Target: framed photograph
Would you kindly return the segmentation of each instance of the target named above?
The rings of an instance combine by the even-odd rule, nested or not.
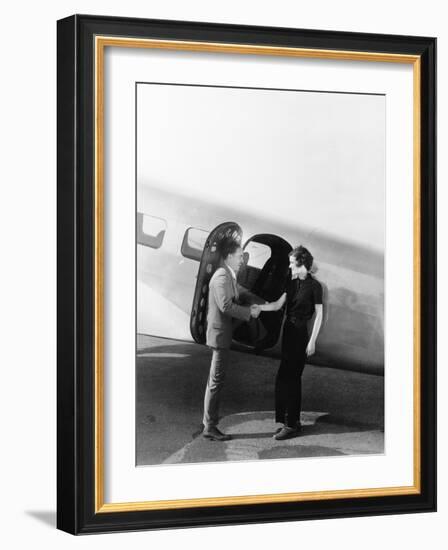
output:
[[[435,94],[436,38],[74,15],[58,23],[58,528],[73,534],[434,511],[436,506],[436,375]]]

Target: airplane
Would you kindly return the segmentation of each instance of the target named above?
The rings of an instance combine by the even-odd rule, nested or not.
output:
[[[316,346],[316,353],[307,360],[309,364],[380,375],[384,375],[384,252],[371,247],[371,243],[349,240],[336,232],[332,235],[316,226],[307,228],[294,219],[279,220],[273,217],[262,216],[241,205],[230,207],[159,187],[146,181],[139,181],[137,190],[136,245],[137,289],[137,330],[139,334],[205,344],[205,331],[208,283],[219,262],[214,248],[221,237],[230,236],[240,241],[248,257],[247,265],[238,275],[240,283],[264,301],[275,301],[283,292],[289,275],[288,256],[293,247],[301,244],[310,250],[314,258],[313,275],[322,285],[324,292],[323,306],[324,318]],[[241,323],[234,331],[233,349],[274,358],[280,358],[283,312],[262,312],[258,322]]]

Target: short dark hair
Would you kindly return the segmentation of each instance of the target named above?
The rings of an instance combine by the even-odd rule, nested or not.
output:
[[[219,243],[218,248],[222,258],[223,259],[225,260],[230,254],[234,254],[238,248],[241,248],[241,244],[239,242],[232,238],[225,238]]]
[[[313,264],[314,259],[310,252],[304,247],[301,245],[296,247],[290,252],[289,256],[295,258],[296,262],[299,267],[304,265],[309,272]]]

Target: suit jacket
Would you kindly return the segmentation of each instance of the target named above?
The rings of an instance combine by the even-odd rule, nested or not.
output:
[[[207,345],[214,348],[229,348],[232,341],[232,331],[233,319],[237,319],[247,321],[251,318],[249,306],[241,306],[238,302],[242,288],[238,286],[227,266],[223,266],[218,268],[212,277],[209,284],[206,341]],[[245,292],[249,296],[251,293]]]

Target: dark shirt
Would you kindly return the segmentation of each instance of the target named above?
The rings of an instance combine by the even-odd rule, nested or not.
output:
[[[316,304],[322,304],[322,287],[320,283],[309,274],[303,281],[298,278],[289,281],[286,288],[287,298],[287,304],[286,317],[294,324],[301,325],[311,319],[314,314]]]

